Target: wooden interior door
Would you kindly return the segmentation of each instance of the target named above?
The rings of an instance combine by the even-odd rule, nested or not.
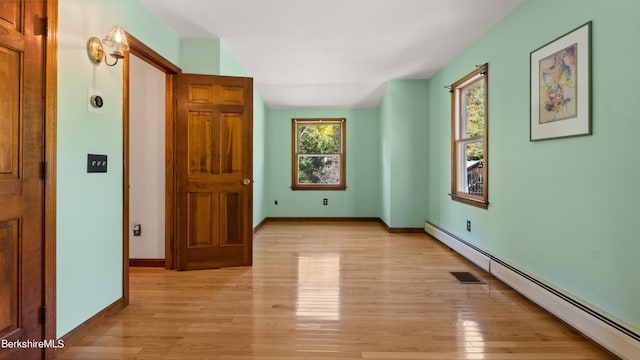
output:
[[[0,5],[0,338],[4,343],[29,340],[43,340],[43,325],[40,317],[43,304],[43,234],[44,184],[41,168],[44,157],[43,139],[44,129],[43,85],[44,81],[44,44],[43,27],[44,1],[31,0],[17,1],[1,0]],[[12,348],[6,346],[0,349],[0,359],[38,359],[43,357],[43,350],[36,348]]]
[[[177,237],[176,266],[178,270],[187,270],[252,265],[252,163],[253,83],[250,78],[181,74],[176,76],[176,108],[175,143],[177,226],[176,233]]]

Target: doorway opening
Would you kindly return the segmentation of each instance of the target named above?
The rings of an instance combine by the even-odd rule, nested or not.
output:
[[[129,59],[129,199],[129,266],[165,267],[165,176],[166,172],[165,163],[166,113],[165,73],[131,53]]]
[[[161,235],[157,232],[151,242],[138,241],[133,235],[142,235],[146,226],[136,217],[150,208],[154,210],[148,225],[160,229],[164,218],[164,268],[186,270],[235,266],[250,266],[252,262],[252,200],[253,78],[195,74],[181,74],[181,70],[129,34],[130,54],[125,57],[123,73],[123,298],[125,307],[129,302],[129,268],[130,252],[135,252],[158,262],[162,253]],[[149,92],[145,86],[154,86],[161,89],[150,99],[144,99]],[[137,199],[137,195],[157,198],[152,202]],[[141,161],[130,155],[143,152]],[[138,82],[153,83],[144,85],[142,90],[138,89]],[[164,129],[157,129],[164,118]],[[164,216],[161,204],[164,198]],[[164,185],[160,178],[164,172]],[[139,202],[145,203],[141,211]],[[134,90],[143,94],[133,94]]]
[[[123,297],[125,306],[129,305],[129,275],[130,253],[135,257],[152,255],[151,264],[158,265],[163,258],[163,266],[168,269],[173,269],[173,251],[171,247],[174,229],[173,221],[174,217],[173,138],[173,77],[181,72],[179,68],[131,35],[127,33],[130,50],[123,63]],[[152,207],[156,208],[147,227],[141,226],[140,231],[142,236],[145,230],[150,233],[147,242],[142,241],[134,243],[133,249],[130,248],[130,238],[133,234],[132,214],[135,222],[138,218],[138,214]],[[144,77],[144,81],[155,81],[154,86],[160,86],[154,96],[161,96],[163,101],[154,105],[152,110],[149,101],[142,104],[140,99],[144,99],[145,94],[136,93],[132,97],[132,91],[138,92],[140,77]],[[145,161],[141,148],[146,147],[145,140],[153,141],[154,154],[149,162],[154,173],[140,175],[139,163]],[[145,181],[154,178],[151,192],[137,192],[132,203],[131,186],[146,186]],[[132,108],[136,118],[140,118],[134,126],[132,139]],[[153,201],[141,200],[136,196],[147,197],[151,194],[156,197]],[[148,126],[152,120],[156,126],[152,134]],[[143,114],[148,110],[154,114],[148,117]],[[131,161],[132,147],[136,158]],[[142,220],[138,220],[140,225],[144,225]],[[138,136],[145,136],[144,140]]]

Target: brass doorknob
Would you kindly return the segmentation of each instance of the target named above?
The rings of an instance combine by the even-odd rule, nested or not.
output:
[[[246,178],[245,177],[242,181],[243,185],[247,185],[251,184],[252,181],[250,179]]]

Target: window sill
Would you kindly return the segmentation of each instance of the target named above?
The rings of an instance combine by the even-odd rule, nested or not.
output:
[[[338,186],[316,185],[306,185],[308,186],[300,185],[296,185],[291,187],[291,189],[295,191],[302,190],[315,190],[336,191],[342,191],[346,190],[346,186],[342,185]]]
[[[488,209],[489,202],[481,199],[478,199],[467,196],[463,196],[458,194],[448,194],[451,196],[452,200],[466,204],[484,209]]]

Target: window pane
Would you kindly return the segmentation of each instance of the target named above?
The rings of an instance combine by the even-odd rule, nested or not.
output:
[[[483,141],[476,141],[478,142],[467,143],[465,146],[466,168],[466,191],[470,194],[483,196],[484,170],[484,156]]]
[[[340,184],[340,155],[298,155],[298,184],[328,184],[335,185]]]
[[[484,132],[485,114],[485,89],[484,82],[481,81],[464,90],[463,97],[463,115],[464,117],[463,122],[465,129],[463,137],[467,138],[471,137],[482,136]]]
[[[340,145],[341,139],[340,124],[314,125],[316,124],[298,124],[298,153],[303,154],[335,154],[340,153],[341,148]]]

